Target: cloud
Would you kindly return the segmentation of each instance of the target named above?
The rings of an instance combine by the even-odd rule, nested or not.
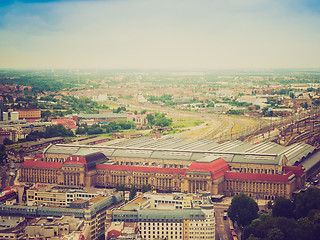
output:
[[[6,13],[0,17],[0,33],[2,37],[0,41],[0,60],[0,67],[41,67],[52,66],[56,67],[157,68],[217,68],[250,67],[319,67],[320,48],[317,43],[320,39],[318,28],[320,22],[318,13],[309,14],[308,6],[297,0],[288,1],[246,0],[240,1],[234,0],[218,1],[208,0],[198,1],[192,0],[176,1],[124,0],[122,1],[31,1],[35,3],[17,2],[5,8]]]

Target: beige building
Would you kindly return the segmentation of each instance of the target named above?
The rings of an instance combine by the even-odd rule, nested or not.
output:
[[[274,143],[263,143],[256,145],[252,145],[238,141],[231,141],[223,144],[219,144],[204,140],[188,143],[173,139],[157,140],[142,138],[129,140],[105,146],[53,145],[47,148],[44,152],[42,161],[27,160],[20,166],[20,182],[36,182],[51,183],[66,186],[92,186],[112,188],[119,184],[123,184],[127,189],[134,185],[140,190],[145,184],[150,184],[153,190],[165,192],[177,191],[195,193],[206,190],[212,194],[221,194],[229,196],[242,192],[257,198],[272,199],[277,196],[291,197],[293,192],[304,187],[307,176],[319,172],[316,149],[306,144],[295,144],[286,148]]]
[[[184,194],[180,193],[168,194],[156,194],[146,193],[139,196],[131,202],[126,205],[120,210],[113,212],[113,222],[125,223],[132,222],[138,222],[140,237],[147,240],[162,238],[171,239],[182,239],[186,240],[193,239],[215,239],[215,224],[214,209],[210,199],[210,197],[197,194]]]
[[[41,118],[41,109],[17,109],[19,110],[15,110],[19,113],[19,119],[21,120],[25,119],[27,121],[34,122],[32,121],[40,120]]]
[[[39,240],[46,240],[48,239],[53,240],[57,240],[62,239],[60,240],[77,239],[89,239],[89,235],[87,229],[89,229],[89,226],[85,224],[83,219],[76,218],[72,216],[63,216],[59,218],[48,217],[46,218],[36,218],[32,220],[25,228],[25,239],[32,240],[30,239]]]
[[[3,216],[0,215],[0,223],[1,221],[0,228],[0,239],[12,239],[14,240],[25,239],[24,236],[24,229],[28,221],[23,217]]]

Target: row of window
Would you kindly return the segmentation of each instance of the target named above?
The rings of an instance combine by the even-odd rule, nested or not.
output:
[[[172,226],[170,225],[175,226],[179,226],[182,224],[178,223],[174,223],[168,222],[170,223],[166,223],[160,222],[162,223],[156,222],[157,223],[153,222],[152,223],[148,222],[141,222],[140,225],[147,226],[168,226],[168,225]],[[131,218],[131,215],[127,215],[130,216]]]

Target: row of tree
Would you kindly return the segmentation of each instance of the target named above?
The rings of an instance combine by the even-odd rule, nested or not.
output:
[[[151,114],[147,114],[147,118],[148,124],[149,127],[156,126],[164,127],[169,126],[172,124],[172,119],[167,118],[164,113],[155,113],[155,115]]]
[[[283,197],[277,197],[273,203],[271,202],[268,203],[268,208],[272,210],[272,214],[264,213],[259,216],[258,213],[259,209],[257,203],[251,198],[244,194],[236,195],[232,200],[231,204],[228,209],[228,215],[232,221],[237,223],[243,230],[243,239],[258,240],[287,240],[285,239],[300,240],[306,239],[315,240],[320,236],[320,189],[313,187],[304,192],[295,195],[292,201]]]
[[[46,126],[44,132],[36,131],[31,132],[30,134],[26,136],[26,138],[21,141],[35,141],[38,139],[43,138],[62,137],[74,137],[74,133],[70,130],[65,128],[62,124],[58,124],[56,125]]]
[[[117,122],[111,122],[107,124],[101,124],[103,125],[95,124],[94,124],[90,127],[86,125],[88,124],[83,124],[76,129],[76,134],[85,134],[90,135],[107,133],[111,133],[116,131],[132,129],[136,128],[134,122],[130,121],[121,120]]]

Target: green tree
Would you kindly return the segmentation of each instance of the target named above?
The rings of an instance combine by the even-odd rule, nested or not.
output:
[[[274,228],[270,230],[269,231],[267,235],[267,240],[285,240],[285,237],[283,233],[280,229],[276,228]]]
[[[124,184],[121,184],[117,183],[115,187],[117,191],[125,191],[125,187]]]
[[[294,199],[295,207],[295,214],[296,218],[302,218],[308,216],[309,212],[314,209],[316,210],[320,210],[320,189],[314,187],[310,187],[307,191],[303,193],[299,193]]]
[[[257,218],[258,216],[258,211],[259,209],[257,204],[253,199],[242,193],[233,197],[232,201],[228,209],[228,215],[233,222],[237,222],[239,226],[246,226],[250,224],[252,220]]]
[[[135,186],[136,185],[132,185],[130,189],[129,196],[129,201],[133,199],[134,199],[135,195],[136,197],[137,190]]]
[[[272,207],[272,215],[275,217],[283,217],[292,218],[294,215],[294,205],[291,201],[290,199],[287,199],[283,197],[276,197],[276,198]]]
[[[316,239],[314,240],[318,239],[319,235],[319,232],[317,235],[315,225],[312,221],[310,221],[308,217],[304,217],[306,218],[301,218],[297,221],[301,234],[302,237],[303,235],[305,239],[309,239],[311,240]]]
[[[58,125],[47,126],[45,130],[44,136],[45,138],[58,137],[73,137],[74,135],[72,131],[67,129],[61,124],[56,124]]]
[[[0,165],[3,165],[1,166],[5,165],[7,156],[6,152],[5,147],[4,145],[0,145]]]
[[[142,187],[142,191],[141,189],[142,193],[143,193],[147,192],[151,190],[151,185],[149,184],[143,184]]]
[[[293,219],[289,219],[285,217],[277,217],[276,219],[275,217],[276,223],[276,227],[280,229],[283,233],[285,237],[285,239],[289,239],[293,240],[297,239],[303,239],[305,238],[301,238],[301,234],[300,234],[297,222]]]
[[[6,137],[3,141],[3,145],[10,145],[14,143],[13,141],[7,138]]]
[[[164,114],[156,114],[154,125],[164,127],[168,126],[172,123],[172,119],[170,119],[166,118]]]
[[[248,240],[260,240],[260,238],[255,237],[252,233],[249,237],[249,238],[246,239]]]
[[[119,120],[117,123],[121,129],[134,129],[135,127],[135,125],[133,121],[131,121]]]
[[[155,122],[155,116],[154,118],[153,114],[149,113],[148,115],[147,113],[147,117],[148,125],[153,126]]]
[[[273,206],[273,205],[272,201],[268,201],[267,205],[267,209],[271,210]]]

